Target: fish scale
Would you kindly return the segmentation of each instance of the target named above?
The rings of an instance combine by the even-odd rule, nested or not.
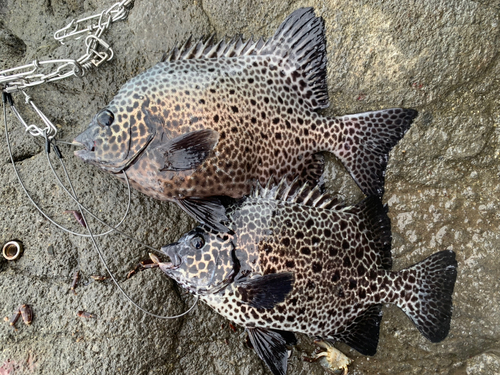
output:
[[[175,49],[158,64],[128,81],[108,105],[96,115],[85,132],[76,137],[75,142],[86,147],[75,154],[80,158],[120,177],[125,173],[134,188],[157,199],[177,202],[188,213],[200,221],[219,229],[218,223],[224,219],[223,210],[215,197],[224,196],[239,198],[249,193],[257,180],[264,185],[271,176],[277,181],[285,177],[291,182],[295,177],[317,184],[323,172],[324,162],[321,152],[331,152],[341,161],[365,194],[382,196],[385,171],[389,152],[407,131],[417,114],[413,109],[396,108],[336,117],[323,117],[315,111],[328,107],[328,93],[326,83],[326,52],[323,19],[315,16],[312,8],[302,8],[292,13],[269,40],[247,41],[240,39],[215,43],[212,39],[195,43],[189,42],[179,49]]]
[[[377,197],[369,197],[354,206],[345,206],[321,192],[318,187],[312,189],[305,185],[301,188],[298,182],[289,184],[284,179],[277,187],[258,187],[250,196],[227,208],[229,233],[217,233],[201,225],[185,235],[176,243],[161,249],[171,259],[171,263],[160,263],[160,268],[170,277],[228,319],[246,328],[257,352],[266,362],[274,374],[284,374],[286,370],[286,338],[282,332],[298,332],[326,340],[344,342],[363,354],[372,355],[376,353],[383,303],[395,304],[405,312],[424,336],[433,342],[441,341],[447,336],[450,326],[453,290],[457,273],[455,255],[453,251],[441,251],[414,265],[398,272],[391,271],[391,232],[387,209]]]

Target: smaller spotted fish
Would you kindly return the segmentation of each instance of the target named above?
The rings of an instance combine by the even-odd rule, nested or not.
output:
[[[163,247],[162,251],[171,259],[169,263],[158,263],[161,270],[226,318],[246,328],[253,347],[275,375],[285,375],[287,366],[287,346],[296,343],[294,331],[332,342],[344,342],[364,355],[374,355],[377,348],[383,304],[391,303],[401,308],[426,338],[433,342],[442,341],[449,333],[452,304],[452,295],[457,274],[457,264],[454,251],[441,251],[410,267],[397,272],[392,271],[390,220],[387,215],[387,209],[378,198],[372,196],[353,206],[346,206],[320,193],[319,188],[297,187],[297,183],[289,184],[283,182],[276,187],[258,187],[250,196],[227,208],[229,232],[220,234],[200,226],[185,235],[176,243]]]
[[[236,198],[249,194],[256,180],[264,185],[272,175],[278,180],[287,175],[291,182],[297,176],[314,184],[320,180],[324,167],[322,152],[331,152],[342,162],[361,189],[367,195],[382,196],[388,154],[409,128],[417,113],[414,109],[394,108],[328,118],[320,115],[316,111],[329,106],[326,72],[326,43],[323,18],[315,16],[313,8],[303,8],[292,12],[268,41],[236,38],[230,41],[215,42],[211,39],[194,43],[189,41],[179,49],[175,49],[156,65],[127,82],[108,105],[96,114],[86,130],[75,138],[75,143],[86,147],[75,154],[82,159],[120,177],[125,173],[134,188],[156,199],[176,202],[191,216],[220,230],[219,221],[224,219],[223,210],[219,200],[221,196]]]

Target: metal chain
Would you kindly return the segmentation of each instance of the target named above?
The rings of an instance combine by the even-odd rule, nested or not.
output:
[[[103,62],[111,60],[115,54],[108,43],[101,38],[102,34],[108,29],[111,23],[125,19],[128,14],[128,9],[134,0],[123,0],[116,3],[106,10],[98,14],[77,20],[73,19],[68,25],[54,33],[54,38],[63,44],[67,38],[81,39],[86,33],[88,35],[85,39],[86,51],[84,55],[77,59],[61,59],[41,61],[35,60],[29,64],[14,68],[0,71],[0,85],[5,93],[11,93],[48,82],[52,82],[72,76],[83,76],[87,70],[100,66]],[[42,73],[41,70],[51,65],[55,67],[48,73]]]
[[[12,98],[8,95],[10,107],[27,132],[34,136],[46,136],[50,141],[57,135],[57,129],[47,117],[38,108],[30,97],[23,91],[27,88],[48,82],[52,82],[73,76],[81,77],[90,69],[99,67],[103,63],[112,59],[114,54],[109,44],[100,37],[109,28],[112,23],[127,18],[128,11],[134,0],[123,0],[114,4],[106,10],[98,14],[77,20],[73,19],[68,25],[54,33],[54,38],[63,44],[67,38],[81,39],[86,33],[85,41],[86,53],[76,60],[72,59],[58,59],[41,61],[35,60],[31,63],[18,67],[0,71],[0,86],[4,95],[19,91],[24,94],[26,104],[30,105],[43,122],[45,127],[40,127],[34,124],[28,125],[12,102]],[[47,67],[52,67],[51,71],[47,73],[40,72],[47,69]]]
[[[23,183],[15,165],[10,144],[7,127],[7,102],[15,115],[28,132],[33,136],[40,136],[45,139],[47,150],[47,158],[52,170],[61,186],[77,204],[84,222],[86,222],[84,211],[88,210],[79,201],[70,179],[66,168],[62,160],[62,155],[58,155],[71,191],[67,190],[55,172],[48,156],[51,146],[56,147],[51,141],[57,133],[57,129],[50,121],[36,106],[29,96],[25,93],[24,89],[47,82],[51,82],[72,76],[83,76],[86,71],[94,67],[99,67],[103,62],[111,60],[113,56],[113,51],[110,47],[101,37],[104,31],[108,29],[111,23],[125,19],[128,11],[127,7],[132,4],[134,0],[124,0],[115,4],[99,14],[78,20],[73,20],[65,27],[54,34],[54,38],[63,44],[65,39],[71,37],[79,40],[86,33],[90,34],[85,38],[86,52],[83,56],[76,60],[69,59],[40,61],[35,60],[30,64],[6,70],[0,72],[0,85],[2,93],[4,127],[9,155],[17,177],[24,191],[34,206],[51,222],[63,230],[67,230],[47,216],[31,197]],[[94,234],[87,224],[88,235],[69,232],[81,236],[89,237],[100,259],[116,286],[132,305],[148,315],[162,319],[175,319],[185,315],[194,309],[199,300],[199,295],[188,310],[175,316],[165,316],[152,313],[141,307],[129,297],[126,291],[122,288],[109,268],[95,237],[115,231],[124,234],[115,227],[108,225],[90,212],[87,213],[112,229],[104,234]],[[27,125],[14,104],[11,93],[21,91],[24,95],[26,101],[42,120],[46,127],[42,129],[35,125]],[[54,64],[55,68],[52,72],[44,74],[38,72],[42,67]],[[118,225],[122,223],[129,211],[130,203],[130,185],[127,177],[124,171],[124,175],[129,189],[129,201],[125,215]],[[86,28],[82,24],[91,22]],[[154,251],[158,250],[143,244]],[[126,235],[131,240],[138,241]],[[58,150],[55,154],[61,154]]]

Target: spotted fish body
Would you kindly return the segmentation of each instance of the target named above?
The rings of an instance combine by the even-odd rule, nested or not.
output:
[[[456,278],[455,254],[451,251],[442,251],[413,266],[398,272],[391,272],[391,240],[390,223],[385,208],[376,197],[370,197],[355,206],[344,206],[320,193],[318,189],[294,189],[295,184],[289,185],[283,183],[279,187],[258,189],[250,196],[227,210],[229,233],[216,234],[199,227],[184,236],[177,243],[161,248],[172,261],[159,266],[165,273],[204,301],[219,313],[234,322],[247,328],[254,347],[275,374],[284,374],[286,370],[286,344],[290,341],[286,332],[298,332],[327,340],[344,342],[363,354],[374,355],[377,347],[382,304],[389,303],[395,304],[407,314],[424,336],[433,342],[441,341],[447,336],[450,325],[453,289]]]
[[[231,41],[187,43],[180,49],[174,49],[163,61],[127,82],[109,104],[95,116],[87,130],[74,140],[87,148],[75,153],[82,159],[112,173],[125,172],[135,188],[156,199],[176,201],[190,214],[205,223],[210,221],[210,199],[206,210],[199,207],[206,204],[203,198],[217,196],[239,198],[249,193],[256,180],[265,185],[271,175],[279,181],[285,175],[291,180],[298,176],[304,181],[317,182],[323,171],[322,151],[333,152],[342,162],[365,194],[381,196],[388,153],[404,134],[417,114],[415,110],[397,108],[331,118],[321,116],[314,111],[329,106],[326,82],[326,52],[323,20],[315,16],[312,7],[294,11],[268,41],[235,39]]]

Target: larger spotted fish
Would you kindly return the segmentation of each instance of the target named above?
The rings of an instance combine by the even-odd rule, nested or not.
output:
[[[180,49],[174,49],[163,61],[127,82],[109,104],[94,117],[87,130],[75,138],[75,142],[84,145],[86,149],[75,152],[80,158],[118,176],[124,171],[135,188],[157,199],[175,201],[187,212],[204,223],[216,223],[221,219],[216,196],[241,197],[249,193],[257,180],[264,185],[272,175],[279,181],[284,176],[317,182],[323,172],[322,151],[332,152],[340,159],[365,194],[382,196],[388,153],[407,131],[417,114],[416,110],[396,108],[330,118],[323,117],[314,111],[328,106],[324,25],[322,18],[315,17],[312,7],[294,11],[268,41],[235,39],[231,41],[187,43]]]
[[[254,348],[274,374],[285,374],[287,366],[287,345],[296,341],[292,332],[299,332],[328,341],[342,341],[365,355],[374,355],[377,347],[383,304],[395,304],[405,312],[424,336],[433,342],[439,342],[447,336],[450,326],[453,287],[458,273],[454,251],[437,252],[419,263],[398,272],[391,271],[391,239],[390,222],[385,208],[376,197],[370,197],[355,206],[344,206],[320,193],[318,189],[299,189],[292,193],[295,185],[283,185],[272,188],[259,188],[247,198],[227,209],[229,233],[217,234],[200,226],[183,236],[178,242],[161,249],[171,260],[159,267],[170,277],[228,319],[246,328]]]

